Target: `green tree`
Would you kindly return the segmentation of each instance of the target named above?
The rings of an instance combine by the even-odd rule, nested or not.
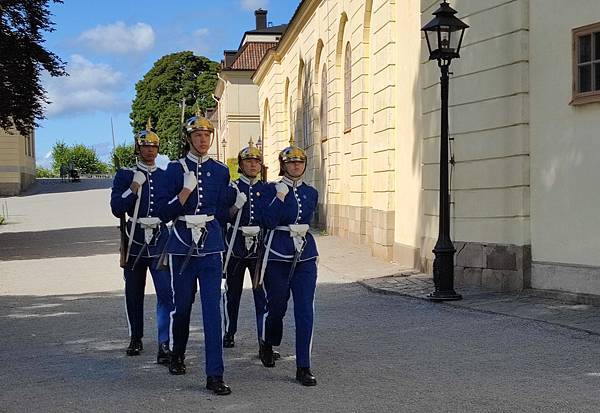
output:
[[[38,166],[36,168],[36,177],[39,178],[50,178],[58,176],[50,169],[44,167]]]
[[[185,118],[191,116],[198,107],[202,112],[216,105],[211,96],[217,83],[218,63],[201,56],[195,56],[190,50],[167,55],[160,58],[136,85],[136,95],[132,104],[132,109],[130,114],[131,124],[135,132],[144,129],[148,118],[152,119],[156,132],[161,139],[161,153],[166,154],[169,158],[174,159],[178,158],[181,145],[181,101],[185,98],[186,108]]]
[[[57,141],[52,148],[52,155],[53,161],[52,166],[52,170],[55,174],[60,176],[60,170],[61,166],[68,166],[70,161],[70,155],[71,157],[70,149],[67,144],[63,141]]]
[[[29,134],[32,129],[38,125],[37,121],[43,119],[43,104],[48,102],[40,78],[43,69],[53,77],[66,75],[64,64],[59,57],[42,47],[44,40],[42,32],[52,32],[54,24],[50,19],[51,15],[49,8],[49,3],[62,3],[62,0],[1,0],[0,6],[0,128],[8,130],[13,126],[23,135]]]
[[[78,144],[71,146],[66,145],[63,141],[57,141],[52,149],[53,164],[52,169],[55,174],[59,175],[61,166],[72,167],[78,169],[81,174],[89,174],[108,173],[110,167],[101,161],[98,157],[95,150],[82,144]]]
[[[135,149],[134,145],[121,144],[116,147],[113,151],[111,155],[111,160],[113,158],[114,166],[118,165],[120,167],[131,167],[135,165],[136,161]]]

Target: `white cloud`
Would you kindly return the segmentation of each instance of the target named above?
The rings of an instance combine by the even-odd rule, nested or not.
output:
[[[267,8],[269,1],[267,0],[242,0],[241,3],[242,8],[247,9],[245,10],[253,11],[260,8],[265,9]]]
[[[118,98],[117,93],[122,83],[123,75],[119,72],[114,70],[111,66],[104,64],[94,64],[80,55],[72,55],[67,68],[69,76],[57,78],[45,77],[45,86],[48,93],[48,98],[52,103],[47,106],[46,115],[51,116],[113,109],[123,107],[123,102]]]
[[[207,28],[199,28],[193,32],[193,35],[196,37],[204,37],[208,35],[209,33],[209,29]]]
[[[155,35],[152,26],[145,23],[137,23],[131,26],[126,26],[124,22],[119,21],[113,24],[107,25],[100,25],[84,32],[78,37],[78,41],[83,44],[96,51],[122,54],[132,52],[141,52],[149,50],[154,45]]]

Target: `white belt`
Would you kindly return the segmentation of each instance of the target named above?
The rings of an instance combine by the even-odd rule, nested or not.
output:
[[[193,242],[197,245],[206,226],[206,223],[212,221],[215,217],[211,215],[201,214],[203,215],[189,215],[179,216],[177,220],[186,222],[186,227],[191,230]]]
[[[154,234],[154,230],[159,226],[161,222],[160,218],[156,217],[144,217],[137,219],[137,223],[134,224],[134,220],[130,218],[129,221],[134,225],[139,224],[144,231],[145,244],[150,244]]]
[[[278,226],[274,229],[282,231],[290,232],[290,236],[293,240],[296,252],[300,252],[302,248],[304,241],[305,236],[309,229],[309,224],[291,224],[287,226]]]
[[[277,226],[275,230],[290,232],[290,236],[293,238],[294,245],[296,252],[301,252],[304,241],[305,236],[309,229],[309,224],[291,224],[287,226]],[[273,238],[274,232],[276,231],[270,231],[267,240],[267,244],[260,271],[260,275],[258,285],[261,285],[264,279],[264,275],[266,268]]]
[[[260,232],[260,226],[243,226],[238,229],[241,231],[244,238],[246,249],[248,251],[250,251],[256,242],[256,238]]]

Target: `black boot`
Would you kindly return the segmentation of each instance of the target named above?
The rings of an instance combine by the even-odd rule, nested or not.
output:
[[[223,382],[223,376],[209,376],[207,379],[206,388],[212,391],[217,395],[229,395],[231,392],[231,388]]]
[[[298,381],[303,385],[306,386],[315,386],[317,385],[317,381],[315,377],[312,373],[310,369],[310,368],[305,367],[303,368],[297,368],[296,379]]]
[[[137,338],[131,338],[130,344],[129,345],[126,351],[127,356],[136,356],[140,355],[140,354],[143,349],[143,345],[141,339]]]
[[[226,333],[223,337],[223,348],[233,348],[235,345],[234,336]]]
[[[184,361],[186,356],[182,355],[178,355],[171,353],[169,368],[169,372],[174,375],[182,375],[186,373],[186,367]]]
[[[274,353],[271,345],[261,341],[259,345],[259,354],[262,364],[266,367],[275,367],[275,362]]]
[[[170,364],[170,353],[168,341],[163,343],[159,344],[157,356],[157,364],[167,365]]]

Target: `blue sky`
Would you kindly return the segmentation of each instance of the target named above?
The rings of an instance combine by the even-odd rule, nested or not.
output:
[[[43,83],[52,103],[46,109],[46,118],[36,130],[36,156],[38,165],[48,166],[52,163],[49,153],[56,140],[62,140],[70,144],[81,143],[94,147],[99,155],[106,160],[112,148],[110,121],[112,116],[116,143],[132,142],[133,132],[129,124],[130,105],[135,93],[134,86],[162,55],[188,49],[217,61],[221,61],[223,49],[236,49],[244,32],[255,28],[254,9],[261,8],[268,10],[268,21],[276,25],[287,23],[298,5],[299,0],[230,0],[202,1],[174,0],[170,2],[155,0],[141,2],[124,0],[64,0],[64,4],[51,5],[56,31],[46,34],[46,47],[67,62],[69,77],[55,78],[44,76]]]

